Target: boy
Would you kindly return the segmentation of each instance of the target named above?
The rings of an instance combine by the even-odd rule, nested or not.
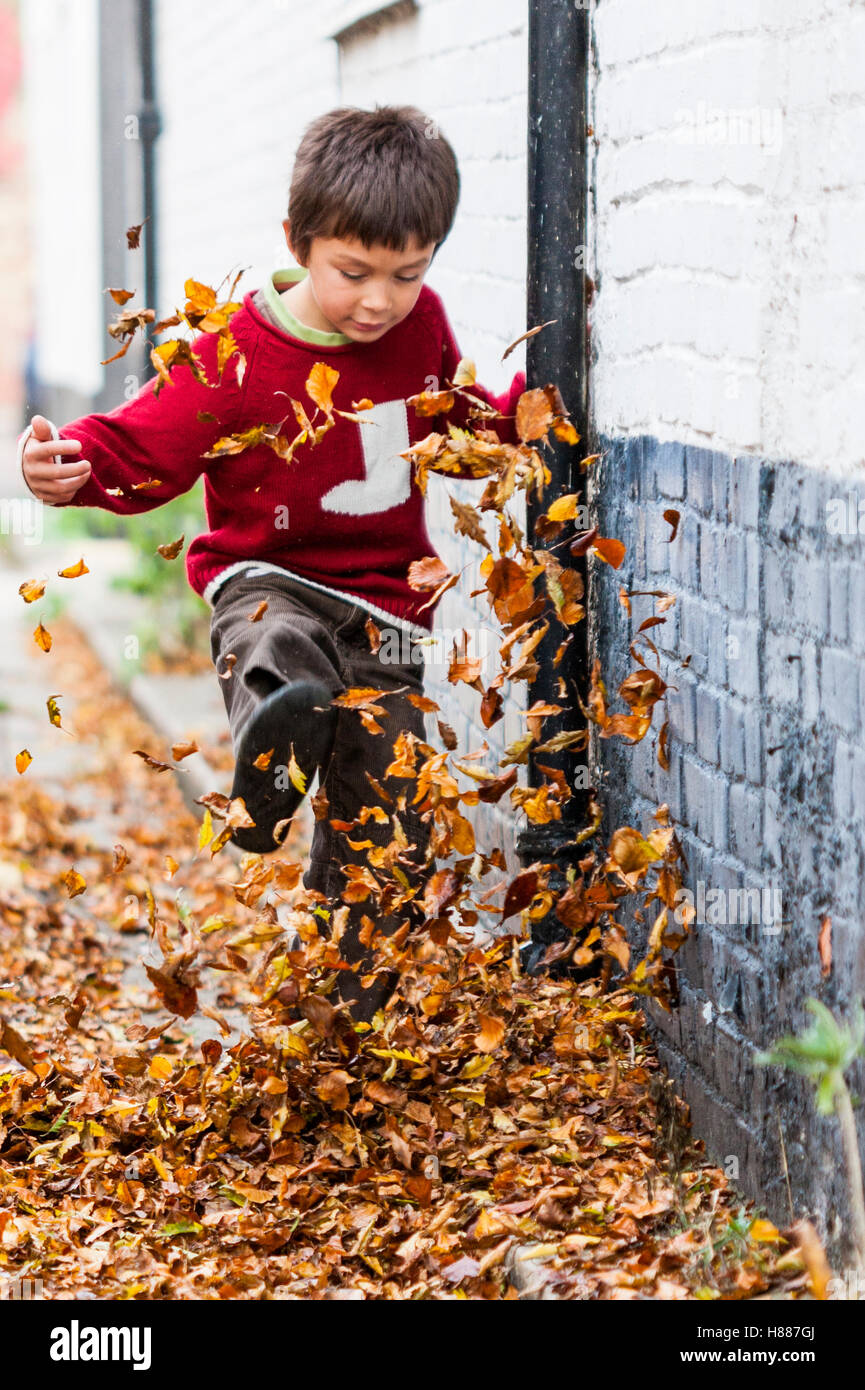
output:
[[[348,864],[366,861],[346,840],[388,847],[394,840],[394,812],[405,834],[401,867],[412,883],[422,871],[430,838],[429,825],[411,805],[413,782],[393,771],[394,740],[402,730],[424,739],[423,712],[409,697],[422,692],[422,641],[433,624],[427,593],[412,590],[407,578],[411,563],[436,554],[424,523],[423,498],[403,453],[433,430],[469,423],[462,397],[446,418],[421,418],[405,404],[407,398],[451,381],[461,358],[440,299],[422,280],[455,217],[461,184],[453,149],[417,107],[337,108],[308,125],[297,151],[283,232],[298,267],[277,272],[230,317],[230,331],[247,364],[240,383],[231,357],[218,375],[216,334],[200,333],[193,344],[210,385],[203,385],[182,362],[157,397],[150,379],[134,399],[109,412],[79,419],[59,430],[38,415],[18,443],[23,475],[32,493],[51,505],[97,506],[124,515],[147,511],[187,491],[204,471],[208,532],[193,539],[185,559],[190,585],[212,605],[211,650],[224,696],[236,760],[232,797],[241,797],[255,826],[238,827],[231,836],[241,848],[263,854],[275,849],[316,769],[328,806],[316,821],[305,885],[339,907]],[[204,457],[219,438],[287,418],[286,433],[293,438],[291,397],[312,410],[304,384],[318,362],[339,372],[333,391],[336,424],[313,446],[305,444],[288,464],[264,444],[215,458]],[[362,990],[358,972],[341,972],[340,989],[357,1019],[369,1019],[393,985],[385,978]],[[368,732],[356,709],[332,706],[331,699],[356,686],[382,691],[381,733]],[[476,386],[472,392],[498,409],[497,432],[504,442],[516,442],[513,416],[526,379],[521,371],[501,399]],[[347,961],[370,964],[359,935],[370,901],[353,902],[340,948]],[[380,659],[368,636],[370,618],[377,628],[397,628],[402,665]],[[388,934],[401,924],[384,899],[375,926]],[[366,806],[375,812],[347,832],[331,825],[354,822]]]

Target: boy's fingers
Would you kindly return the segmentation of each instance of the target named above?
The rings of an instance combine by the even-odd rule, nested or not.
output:
[[[66,456],[73,456],[79,453],[82,446],[79,440],[54,440],[49,438],[49,440],[35,442],[31,438],[26,447],[26,454],[28,461],[40,461],[51,460],[55,455]]]
[[[31,421],[31,428],[35,437],[41,441],[47,440],[52,438],[52,433],[50,424],[46,418],[39,415],[34,415]]]
[[[46,484],[39,488],[39,495],[43,501],[67,501],[76,493],[86,480],[86,478],[80,478],[76,481],[66,480],[62,483]]]
[[[76,458],[67,462],[58,462],[49,457],[38,459],[25,459],[28,478],[43,482],[60,481],[77,476],[86,476],[90,470],[87,461]]]
[[[28,480],[30,487],[44,500],[55,500],[69,497],[88,481],[90,474],[90,468],[68,475],[60,474],[55,470],[44,475],[32,474]]]

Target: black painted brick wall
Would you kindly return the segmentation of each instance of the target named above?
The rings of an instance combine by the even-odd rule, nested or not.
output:
[[[783,1134],[794,1210],[813,1215],[836,1258],[846,1252],[844,1180],[835,1124],[816,1115],[809,1086],[798,1078],[753,1065],[755,1051],[809,1020],[803,1001],[813,995],[843,1014],[865,985],[862,895],[865,806],[865,571],[861,538],[830,535],[826,503],[851,493],[851,482],[796,466],[639,437],[598,440],[603,459],[592,471],[589,499],[602,534],[623,539],[629,551],[619,572],[593,559],[590,586],[591,641],[611,697],[631,667],[627,644],[652,609],[652,598],[634,598],[630,623],[618,599],[619,588],[668,590],[678,596],[665,625],[649,632],[661,652],[661,674],[669,682],[670,768],[665,773],[656,757],[661,706],[645,741],[634,746],[593,736],[592,755],[605,792],[607,834],[625,822],[647,831],[658,804],[668,802],[688,861],[688,887],[779,889],[784,917],[780,931],[770,923],[698,924],[677,958],[682,1003],[672,1018],[651,1003],[646,1010],[664,1062],[691,1106],[694,1126],[714,1158],[739,1173],[739,1186],[784,1224],[791,1218],[780,1140]],[[833,972],[823,980],[817,942],[822,915],[832,917]],[[676,541],[661,514],[669,507],[682,513]],[[854,1090],[865,1091],[862,1066],[853,1075]]]

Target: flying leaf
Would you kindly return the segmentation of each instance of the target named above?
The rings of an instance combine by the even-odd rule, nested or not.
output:
[[[182,548],[185,537],[182,534],[179,539],[173,542],[158,545],[156,553],[160,554],[165,559],[173,559],[177,557]]]
[[[31,603],[42,597],[45,591],[46,584],[46,580],[30,580],[23,583],[18,587],[18,592],[24,599],[25,603]]]
[[[291,747],[291,753],[288,768],[288,774],[290,782],[300,794],[305,794],[307,789],[307,779],[306,775],[299,766],[296,760],[294,752],[294,746],[292,742]]]

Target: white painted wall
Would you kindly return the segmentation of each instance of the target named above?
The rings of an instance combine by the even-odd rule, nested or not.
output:
[[[596,0],[592,16],[595,70],[591,116],[596,138],[596,195],[591,252],[598,289],[592,312],[594,410],[600,432],[673,438],[733,453],[750,452],[853,474],[865,459],[865,109],[865,9],[860,0],[653,0]]]
[[[99,158],[99,92],[97,32],[97,0],[32,0],[20,9],[30,214],[28,231],[33,268],[33,312],[37,346],[37,369],[42,380],[90,394],[101,388],[104,373],[98,362],[107,355],[102,338],[101,209]]]

